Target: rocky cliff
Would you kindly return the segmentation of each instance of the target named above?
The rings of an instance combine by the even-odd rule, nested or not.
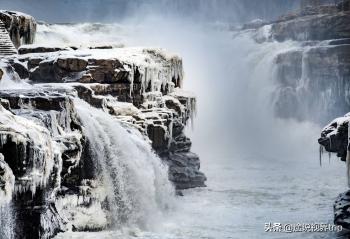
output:
[[[274,109],[277,117],[290,118],[300,120],[306,120],[323,124],[330,121],[323,129],[318,140],[320,147],[320,161],[324,151],[335,153],[341,160],[346,162],[350,179],[349,141],[348,133],[350,114],[346,114],[350,109],[350,100],[349,96],[350,82],[350,17],[349,0],[337,6],[329,5],[314,7],[307,7],[298,12],[282,16],[277,21],[271,22],[256,21],[244,26],[244,31],[251,31],[255,40],[261,43],[271,41],[285,42],[290,41],[291,47],[277,55],[275,59],[274,79],[277,85],[274,95]],[[350,215],[348,211],[350,204],[350,192],[346,192],[338,196],[334,204],[334,224],[341,225],[345,228],[350,229]],[[342,117],[330,120],[340,115],[346,115]]]
[[[285,49],[275,57],[274,80],[277,86],[274,95],[275,112],[278,117],[287,118],[295,118],[299,120],[309,120],[323,124],[338,115],[344,115],[350,108],[349,88],[350,64],[350,13],[347,4],[343,6],[326,5],[317,7],[306,7],[298,12],[287,14],[272,22],[257,21],[244,25],[243,30],[251,32],[256,41],[261,43],[275,41],[291,43],[289,49]]]
[[[348,173],[350,179],[350,169],[348,132],[350,116],[346,114],[350,109],[350,28],[350,17],[349,0],[337,5],[307,6],[299,11],[282,16],[277,21],[267,22],[257,20],[244,25],[241,31],[250,32],[252,36],[258,43],[275,42],[288,43],[289,48],[285,49],[275,56],[274,63],[273,76],[276,86],[273,97],[274,111],[277,117],[284,118],[310,121],[322,124],[331,121],[322,131],[318,141],[320,145],[320,158],[324,151],[335,153],[343,161],[347,161]],[[348,210],[350,206],[350,191],[340,195],[334,204],[335,224],[341,225],[345,228],[350,229],[350,214]],[[340,115],[346,116],[331,120]]]
[[[335,153],[341,160],[346,162],[347,170],[348,181],[348,185],[350,185],[350,161],[349,157],[350,153],[349,140],[349,125],[350,115],[346,114],[345,116],[337,118],[332,121],[326,126],[322,129],[321,136],[318,140],[320,147],[320,158],[324,150],[330,153]],[[348,230],[350,227],[350,214],[348,210],[350,206],[350,190],[339,195],[336,200],[334,204],[334,224],[341,225]]]
[[[32,17],[19,13],[3,11],[0,16],[19,54],[1,58],[0,102],[0,206],[11,208],[13,221],[11,230],[4,226],[0,231],[2,235],[11,231],[13,238],[51,238],[59,232],[67,230],[101,230],[109,228],[115,221],[111,215],[112,207],[111,198],[100,191],[106,181],[101,182],[99,174],[108,170],[100,168],[110,163],[99,164],[93,149],[97,144],[85,134],[90,130],[83,127],[81,115],[77,114],[77,103],[80,98],[98,110],[96,114],[105,115],[106,122],[116,121],[116,128],[120,124],[131,137],[141,138],[152,146],[153,150],[167,166],[170,180],[178,190],[205,186],[205,176],[200,170],[199,156],[191,152],[191,141],[184,133],[185,125],[194,118],[196,107],[196,99],[193,94],[182,89],[183,73],[182,59],[178,56],[162,49],[146,48],[125,48],[99,47],[107,49],[83,49],[64,47],[25,45],[33,42],[36,24]],[[122,187],[116,182],[119,186],[114,191],[115,203],[122,206],[126,211],[117,213],[120,221],[128,221],[127,208],[135,205],[121,197],[131,193],[126,184]],[[135,148],[134,154],[127,157],[128,161],[138,160],[139,154],[148,153],[151,158],[153,154],[142,144]],[[116,151],[123,151],[122,144],[114,145],[110,140],[107,151],[116,146]],[[111,171],[113,181],[122,171]],[[135,172],[129,170],[127,161],[124,166],[129,174]],[[0,216],[4,218],[7,209],[0,212]],[[137,130],[141,136],[135,136]],[[113,157],[108,160],[119,160]]]

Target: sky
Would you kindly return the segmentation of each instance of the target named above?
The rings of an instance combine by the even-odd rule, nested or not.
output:
[[[141,19],[147,15],[152,14],[159,14],[163,16],[175,16],[179,18],[192,18],[198,21],[225,21],[234,22],[251,20],[255,18],[272,19],[284,12],[290,9],[296,9],[299,5],[299,0],[196,0],[106,0],[63,0],[59,1],[55,0],[0,0],[2,9],[21,11],[29,14],[40,20],[52,23],[83,22],[113,22],[122,20],[129,17],[136,17]]]

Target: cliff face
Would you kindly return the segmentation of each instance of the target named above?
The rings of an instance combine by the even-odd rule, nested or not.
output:
[[[315,7],[307,7],[298,12],[282,16],[277,21],[269,22],[258,21],[244,26],[245,31],[252,31],[257,42],[276,41],[293,41],[292,47],[288,50],[283,51],[275,59],[274,79],[277,86],[274,99],[276,116],[284,118],[295,118],[299,120],[310,120],[319,123],[325,123],[329,120],[339,115],[344,115],[349,109],[349,90],[350,64],[350,14],[347,8],[343,8],[330,5]]]
[[[271,22],[255,21],[245,25],[242,30],[251,32],[255,40],[259,43],[274,41],[282,42],[289,41],[291,46],[276,56],[274,60],[274,80],[276,84],[274,95],[274,110],[277,117],[311,121],[323,124],[340,115],[346,115],[330,122],[322,131],[318,141],[320,145],[320,158],[324,151],[334,153],[343,161],[347,161],[348,173],[350,179],[348,131],[350,115],[346,114],[350,109],[350,100],[349,96],[350,82],[350,18],[349,1],[344,1],[344,4],[307,7],[297,12],[282,16],[276,21]],[[335,224],[341,225],[345,228],[350,229],[350,215],[348,211],[350,203],[350,193],[346,192],[340,195],[334,204]]]
[[[324,123],[349,111],[350,107],[349,91],[350,87],[350,23],[349,0],[337,6],[323,6],[315,8],[309,7],[298,13],[286,15],[269,25],[262,23],[258,26],[270,30],[269,34],[262,37],[258,33],[256,38],[259,42],[273,40],[282,41],[291,40],[299,42],[293,49],[279,54],[276,58],[275,80],[278,86],[275,95],[275,111],[277,116],[284,118],[292,118],[300,120],[309,120],[319,123]],[[344,116],[334,119],[324,127],[318,140],[320,147],[320,160],[324,151],[335,153],[342,161],[346,161],[348,174],[350,178],[348,131],[349,127],[349,113]],[[348,229],[350,228],[348,208],[350,204],[349,191],[339,195],[334,204],[334,223]]]
[[[87,119],[82,117],[82,109],[78,114],[77,103],[81,99],[101,111],[90,110],[105,117],[107,123],[116,120],[116,128],[120,123],[130,137],[149,141],[154,151],[168,167],[169,179],[178,190],[205,186],[205,175],[199,170],[200,166],[199,156],[191,152],[191,140],[184,135],[184,127],[195,115],[196,98],[193,94],[182,89],[183,71],[181,58],[162,49],[140,48],[79,49],[66,47],[23,46],[18,49],[20,54],[1,59],[0,102],[0,195],[5,195],[13,212],[14,228],[0,229],[1,234],[12,230],[16,238],[51,238],[59,232],[67,230],[100,230],[108,228],[115,224],[112,207],[111,196],[100,191],[105,187],[106,180],[101,180],[101,172],[110,171],[110,177],[114,181],[125,169],[127,173],[126,178],[132,177],[135,168],[129,169],[128,162],[137,161],[141,154],[147,154],[149,158],[157,157],[147,148],[148,142],[135,147],[134,155],[121,155],[123,166],[117,170],[102,168],[119,161],[117,156],[112,156],[112,151],[118,155],[123,148],[106,139],[104,155],[108,157],[109,162],[97,162],[96,143],[94,138],[87,134],[91,129],[86,128]],[[32,43],[35,31],[35,20],[28,16],[19,16],[10,12],[1,12],[0,17],[5,23],[10,35],[17,47],[22,43]],[[141,203],[135,199],[145,195],[129,197],[130,191],[127,185],[122,186],[113,181],[118,186],[114,188],[114,202],[122,208],[117,214],[122,222],[128,221],[131,213],[125,213],[132,207]],[[95,127],[106,127],[103,120]],[[130,179],[131,185],[135,179]]]
[[[320,155],[324,150],[331,153],[335,153],[341,160],[346,162],[347,169],[348,183],[350,186],[350,163],[349,154],[350,150],[349,143],[349,134],[348,136],[349,127],[350,115],[348,114],[343,117],[336,118],[326,126],[322,129],[321,136],[318,140],[320,147]],[[334,223],[342,226],[348,230],[350,227],[350,215],[349,211],[350,201],[350,190],[339,195],[336,200],[334,204]]]

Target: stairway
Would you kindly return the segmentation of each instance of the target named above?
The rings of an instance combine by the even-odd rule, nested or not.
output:
[[[9,34],[6,29],[5,26],[5,25],[0,19],[0,57],[3,56],[13,55],[18,53],[10,38]]]

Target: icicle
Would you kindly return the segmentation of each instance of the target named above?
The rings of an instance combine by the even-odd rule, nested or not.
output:
[[[126,129],[121,126],[117,120],[110,115],[100,110],[93,108],[80,99],[76,99],[75,103],[78,114],[84,126],[85,133],[90,143],[92,155],[94,160],[101,170],[98,174],[101,176],[100,180],[106,189],[108,201],[111,206],[111,212],[114,226],[119,226],[125,224],[146,227],[151,226],[152,222],[149,218],[150,213],[161,216],[163,210],[168,207],[172,200],[173,189],[168,179],[166,168],[152,150],[151,145],[143,138],[139,132],[131,128]]]

